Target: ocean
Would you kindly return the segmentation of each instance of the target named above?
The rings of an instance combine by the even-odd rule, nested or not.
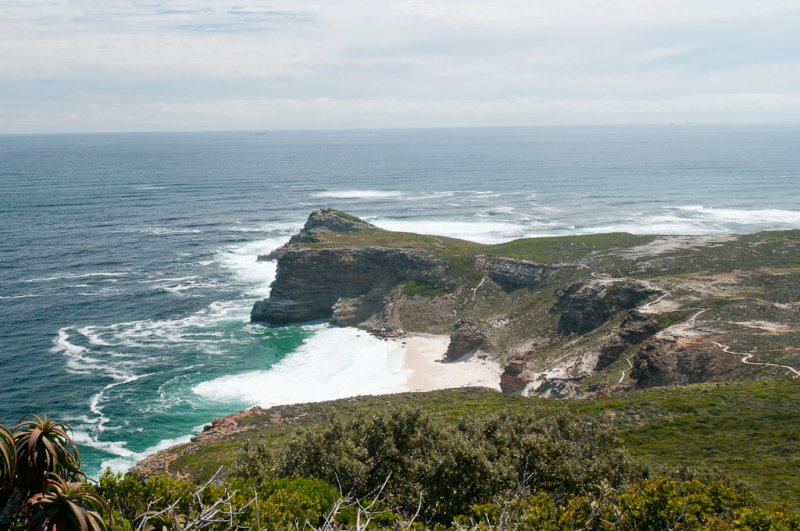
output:
[[[268,295],[276,266],[255,259],[289,239],[312,210],[331,205],[388,229],[440,234],[489,243],[527,237],[620,231],[665,234],[702,234],[800,228],[800,126],[672,126],[652,127],[582,127],[546,128],[0,136],[0,420],[10,426],[26,413],[44,414],[70,423],[87,472],[96,476],[105,466],[122,472],[149,453],[185,440],[213,418],[246,408],[406,390],[402,347],[358,331],[314,323],[272,328],[248,322],[253,302]]]

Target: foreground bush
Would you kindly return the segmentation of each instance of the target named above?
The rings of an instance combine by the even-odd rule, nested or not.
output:
[[[260,485],[250,480],[236,480],[213,488],[201,487],[188,494],[188,500],[206,500],[183,505],[179,502],[186,494],[187,482],[163,477],[152,477],[141,483],[133,478],[106,473],[101,482],[105,494],[111,499],[133,493],[139,500],[131,513],[117,516],[115,529],[178,529],[199,528],[213,530],[249,529],[299,529],[331,531],[345,529],[426,529],[464,531],[535,529],[555,531],[566,530],[679,530],[762,530],[783,531],[800,530],[800,516],[781,507],[769,508],[758,502],[747,488],[730,486],[719,482],[678,481],[664,477],[652,480],[638,480],[626,488],[616,489],[604,483],[590,493],[559,496],[543,492],[524,496],[518,492],[473,505],[463,514],[450,516],[446,523],[424,523],[402,518],[373,499],[340,498],[331,486],[320,481],[297,479],[272,480]],[[230,504],[221,518],[203,520],[198,514],[205,507],[220,503],[221,499]],[[146,494],[166,497],[148,500]],[[150,513],[150,519],[143,522],[141,516]]]
[[[285,529],[308,524],[316,526],[322,523],[338,498],[338,491],[323,481],[299,478],[291,479],[272,479],[260,482],[250,479],[240,479],[197,487],[185,480],[172,479],[165,475],[140,478],[111,473],[108,469],[99,479],[94,491],[105,498],[113,509],[120,529],[132,526],[182,528],[191,522],[203,521],[205,529]],[[217,505],[218,511],[214,514],[208,509]]]
[[[108,508],[101,497],[88,490],[84,482],[85,476],[80,466],[80,456],[69,434],[69,427],[64,423],[51,421],[45,416],[27,415],[11,430],[0,424],[0,531],[21,528],[43,530],[79,529],[83,531],[101,531],[108,528]]]
[[[717,482],[706,483],[691,481],[680,482],[665,478],[643,480],[624,490],[617,490],[606,487],[598,493],[580,496],[570,496],[560,501],[547,494],[512,500],[498,500],[493,503],[474,506],[469,516],[463,515],[456,518],[455,527],[463,529],[487,530],[491,529],[596,530],[618,529],[623,530],[727,530],[731,529],[788,531],[800,529],[800,516],[780,507],[773,509],[762,507],[748,490],[735,489]]]
[[[291,441],[284,451],[276,452],[262,446],[249,446],[238,461],[236,473],[239,477],[263,479],[295,475],[317,478],[339,487],[343,493],[360,499],[379,495],[390,506],[398,508],[408,516],[418,509],[426,521],[446,523],[455,515],[467,512],[472,505],[509,491],[542,491],[558,496],[589,493],[603,481],[614,487],[643,476],[643,471],[631,463],[619,440],[609,428],[568,414],[540,418],[532,412],[523,414],[497,413],[478,418],[463,418],[457,425],[433,418],[416,409],[403,409],[388,413],[334,420],[321,431],[304,433]]]

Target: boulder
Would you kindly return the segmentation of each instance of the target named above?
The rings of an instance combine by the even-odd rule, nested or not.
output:
[[[487,341],[487,325],[474,318],[467,318],[456,321],[453,330],[450,335],[450,342],[446,354],[446,359],[451,360],[456,360],[469,353],[476,351],[485,345]]]
[[[529,382],[525,379],[521,377],[521,375],[525,369],[525,362],[522,360],[512,360],[505,368],[500,380],[500,385],[502,392],[509,394],[521,394],[525,389]]]

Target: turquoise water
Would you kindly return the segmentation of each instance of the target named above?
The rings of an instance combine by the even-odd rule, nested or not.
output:
[[[616,231],[643,233],[698,234],[800,227],[800,127],[664,127],[409,130],[326,132],[0,136],[0,418],[10,425],[26,412],[41,412],[70,422],[91,475],[108,465],[121,471],[149,452],[185,438],[212,418],[248,407],[404,390],[406,376],[400,347],[353,330],[332,328],[323,323],[271,328],[247,322],[252,302],[268,294],[275,264],[255,263],[256,256],[278,246],[297,230],[311,210],[329,205],[366,218],[385,228],[444,234],[488,243],[522,237]]]

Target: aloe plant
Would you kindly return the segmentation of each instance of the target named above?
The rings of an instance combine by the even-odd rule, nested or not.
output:
[[[23,417],[20,422],[14,429],[15,442],[18,467],[23,473],[21,479],[31,494],[33,489],[42,489],[49,474],[55,474],[69,480],[84,475],[80,467],[80,458],[78,450],[67,433],[70,429],[64,422],[51,422],[46,415],[41,417],[31,414]]]
[[[1,504],[8,493],[12,488],[16,474],[16,451],[13,434],[5,427],[0,424],[0,502]]]
[[[45,531],[79,530],[84,531],[108,531],[108,526],[101,515],[110,512],[104,500],[97,494],[88,490],[85,484],[81,482],[70,482],[55,474],[49,474],[43,492],[36,494],[28,501],[30,514],[27,528]]]
[[[89,491],[84,483],[76,480],[86,477],[80,466],[80,455],[69,434],[69,428],[65,423],[50,421],[47,416],[25,415],[11,431],[0,424],[0,531],[27,525],[28,529],[55,531],[77,529],[84,531],[106,530],[102,515],[109,513],[108,508],[100,496]]]

